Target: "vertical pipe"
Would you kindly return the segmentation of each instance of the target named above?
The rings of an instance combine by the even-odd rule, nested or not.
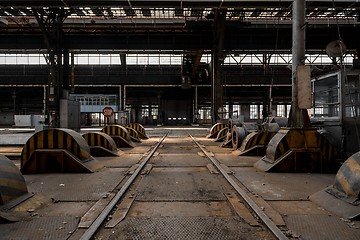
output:
[[[194,123],[198,123],[199,119],[198,106],[198,88],[199,87],[195,86],[195,96],[194,111],[194,121],[195,119]]]
[[[302,115],[302,111],[298,108],[298,80],[296,76],[297,70],[298,65],[304,64],[305,58],[305,0],[293,0],[293,9],[292,32],[292,92],[292,105],[291,116],[289,116],[289,127],[303,127],[304,123]]]
[[[71,64],[70,79],[70,87],[72,94],[75,90],[75,86],[74,73],[74,60],[75,62],[74,56],[74,52],[71,52]]]
[[[119,88],[119,106],[118,110],[121,111],[125,110],[124,109],[123,107],[122,96],[122,85],[120,85]]]
[[[46,102],[47,104],[47,99],[46,94],[47,96],[46,92],[47,93],[46,89],[46,85],[43,86],[43,92],[44,90],[43,95],[43,108],[44,106],[43,113],[45,121],[48,116],[47,115],[47,107]]]
[[[123,90],[123,107],[125,110],[126,106],[126,85],[124,85]]]

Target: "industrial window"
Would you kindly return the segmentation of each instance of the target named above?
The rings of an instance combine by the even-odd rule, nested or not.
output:
[[[211,119],[211,108],[200,108],[199,111],[200,119],[204,120],[208,120]]]
[[[158,105],[151,105],[151,114],[153,119],[157,119],[158,117]]]
[[[315,117],[339,117],[339,88],[338,81],[339,75],[337,74],[318,79],[314,83],[313,90],[314,112]]]
[[[149,117],[149,105],[142,105],[142,117]]]
[[[258,105],[250,105],[250,119],[258,119]]]
[[[289,117],[291,108],[291,105],[286,105],[286,108],[287,112],[286,117]]]
[[[229,119],[229,105],[225,105],[223,108],[222,112],[218,113],[220,114],[224,117],[221,118],[225,119]]]
[[[238,118],[240,115],[241,114],[240,109],[240,105],[233,105],[233,111],[232,116]]]
[[[360,86],[360,82],[359,75],[347,75],[345,89],[345,116],[348,117],[356,117],[360,115],[360,92],[359,90]]]
[[[287,106],[283,105],[277,105],[277,107],[276,116],[281,117],[285,117],[286,115],[286,109],[285,107]]]
[[[263,112],[263,106],[261,105],[250,105],[250,119],[263,119],[262,110]]]

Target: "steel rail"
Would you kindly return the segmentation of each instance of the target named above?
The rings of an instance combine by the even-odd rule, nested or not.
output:
[[[128,189],[139,174],[140,172],[154,154],[157,149],[167,136],[168,133],[166,133],[145,159],[138,167],[134,172],[132,175],[121,188],[119,191],[104,209],[101,213],[85,232],[80,239],[81,240],[87,240],[91,239],[91,238],[100,227],[101,225],[108,216],[118,202]]]
[[[277,239],[284,240],[288,239],[288,238],[261,209],[248,195],[243,189],[239,187],[239,186],[227,173],[221,166],[217,160],[213,157],[196,141],[194,137],[189,134],[189,135],[195,143],[202,151],[211,161],[218,169],[226,179],[232,186],[240,195],[246,202],[262,221],[268,228],[277,238]]]

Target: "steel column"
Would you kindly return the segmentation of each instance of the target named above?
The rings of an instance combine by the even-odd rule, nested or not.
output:
[[[198,101],[198,88],[196,85],[194,88],[195,93],[194,104],[194,121],[192,122],[197,123],[198,123],[199,119]]]
[[[48,54],[47,59],[49,66],[48,85],[46,101],[47,102],[46,107],[45,115],[47,116],[47,122],[50,127],[60,127],[60,100],[62,96],[64,82],[63,65],[63,37],[62,26],[63,22],[66,17],[63,9],[59,8],[60,9],[52,9],[52,12],[45,15],[46,14],[43,9],[31,9],[34,13],[36,19],[42,31]]]
[[[224,25],[226,17],[226,11],[222,9],[214,9],[215,16],[214,21],[214,35],[213,39],[212,60],[211,69],[212,75],[211,73],[212,81],[212,123],[215,124],[219,120],[218,111],[219,108],[222,108],[223,100],[222,82],[220,68],[221,63],[223,60],[223,56],[222,52],[224,35]]]
[[[298,91],[299,79],[297,79],[297,69],[299,65],[304,65],[305,61],[305,4],[306,6],[305,0],[293,0],[293,17],[292,34],[293,38],[292,43],[292,57],[293,55],[292,64],[292,104],[288,124],[289,127],[309,127],[307,119],[309,118],[308,114],[306,109],[300,109],[298,105],[299,98]]]

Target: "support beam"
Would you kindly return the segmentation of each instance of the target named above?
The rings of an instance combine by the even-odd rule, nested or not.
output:
[[[122,70],[125,70],[126,68],[126,54],[125,53],[121,53],[120,56],[121,66]]]
[[[58,9],[54,9],[49,13],[45,13],[43,9],[32,9],[36,19],[42,31],[45,43],[46,43],[48,53],[47,60],[49,68],[48,83],[47,96],[45,100],[46,102],[46,107],[45,112],[47,124],[51,127],[60,127],[60,100],[62,97],[64,85],[63,62],[63,58],[67,56],[68,59],[68,54],[63,54],[63,35],[62,26],[63,22],[66,17],[64,10],[60,8]],[[68,65],[68,60],[66,60],[66,61]]]
[[[220,117],[218,116],[219,108],[222,108],[223,102],[223,90],[221,73],[220,68],[222,62],[224,57],[222,52],[223,48],[224,30],[224,25],[226,17],[226,10],[222,9],[215,9],[214,28],[214,32],[212,52],[211,76],[212,78],[212,123],[214,124],[220,120]]]
[[[293,28],[292,32],[293,36],[292,47],[292,57],[293,55],[292,64],[292,102],[290,114],[288,122],[288,127],[297,127],[295,128],[310,127],[310,122],[309,117],[306,109],[299,109],[299,97],[298,93],[300,78],[299,80],[297,75],[299,66],[305,64],[305,26],[306,28],[305,19],[305,0],[293,0]]]

